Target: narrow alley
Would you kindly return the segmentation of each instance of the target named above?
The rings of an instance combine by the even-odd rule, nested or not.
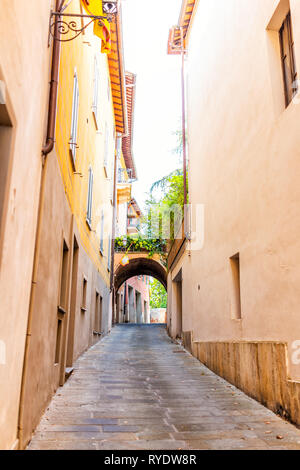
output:
[[[300,449],[300,430],[280,418],[210,371],[176,343],[172,342],[162,325],[144,325],[124,324],[113,327],[112,333],[92,347],[76,362],[74,372],[63,388],[59,389],[42,419],[29,446],[30,450],[61,449],[127,450],[157,449]]]
[[[300,0],[165,0],[158,2],[134,0],[1,0],[0,44],[0,451],[73,449],[102,450],[117,455],[118,451],[176,451],[256,449],[271,450],[300,450],[300,129]]]

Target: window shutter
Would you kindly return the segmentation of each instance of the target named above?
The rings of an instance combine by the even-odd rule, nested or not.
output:
[[[89,170],[89,174],[88,193],[87,210],[87,214],[86,219],[89,225],[90,226],[91,226],[92,216],[92,207],[93,189],[93,172],[91,167]]]
[[[107,123],[105,125],[105,132],[104,155],[104,168],[106,173],[106,177],[108,177],[108,155],[109,137],[109,133]]]
[[[291,17],[290,12],[285,19],[279,32],[281,52],[281,56],[283,72],[286,107],[291,102],[294,96],[298,92],[297,79],[297,72],[295,60],[294,49],[294,43],[292,30]]]
[[[114,163],[112,160],[111,170],[110,193],[110,199],[111,203],[113,203],[114,191]]]
[[[93,98],[93,102],[92,107],[95,117],[97,127],[98,129],[98,114],[99,88],[99,69],[97,57],[95,55],[94,62],[94,69]]]
[[[73,88],[73,96],[72,109],[71,128],[70,145],[70,149],[72,156],[73,162],[75,165],[76,158],[77,140],[78,122],[79,100],[79,90],[78,79],[76,70],[75,69]]]
[[[111,262],[111,246],[112,238],[110,234],[109,238],[108,249],[108,263],[107,268],[110,272],[111,266],[110,267]]]
[[[101,225],[100,242],[100,251],[103,256],[103,251],[104,235],[104,213],[102,210],[101,219]]]

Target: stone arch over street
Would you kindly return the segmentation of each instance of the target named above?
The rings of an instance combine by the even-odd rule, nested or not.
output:
[[[147,275],[156,278],[165,288],[167,291],[167,273],[166,269],[161,262],[155,259],[149,258],[144,255],[142,256],[136,256],[132,255],[128,257],[130,258],[129,264],[125,266],[119,265],[116,269],[114,279],[114,284],[115,292],[117,292],[123,283],[129,279],[135,276],[140,275]]]
[[[149,323],[154,322],[165,323],[167,313],[160,309],[151,310],[150,304],[149,287],[149,277],[155,278],[164,288],[167,292],[167,271],[161,260],[160,256],[156,254],[150,259],[145,252],[127,254],[129,262],[124,266],[121,261],[125,253],[116,253],[115,263],[114,286],[114,298],[113,323]],[[164,314],[164,320],[161,319]]]

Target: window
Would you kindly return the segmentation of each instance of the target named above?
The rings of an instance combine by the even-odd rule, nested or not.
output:
[[[75,165],[76,159],[76,151],[78,147],[77,142],[78,121],[79,99],[79,90],[78,79],[76,69],[74,74],[73,93],[72,111],[71,126],[71,135],[69,145],[70,143],[70,150],[72,157],[73,164]]]
[[[92,216],[92,211],[93,191],[93,172],[91,166],[89,169],[88,192],[87,209],[87,211],[86,220],[89,227],[91,230]]]
[[[62,333],[62,321],[63,320],[59,319],[57,321],[57,330],[56,339],[55,358],[55,364],[58,364],[60,361],[61,341]]]
[[[102,296],[100,296],[99,309],[99,318],[98,329],[99,333],[102,333],[102,314],[103,304],[103,300]]]
[[[68,270],[68,248],[65,241],[63,241],[62,266],[61,264],[61,276],[60,289],[59,304],[58,308],[61,313],[65,313],[66,312],[67,304],[67,292]]]
[[[6,105],[6,86],[4,81],[0,80],[0,156],[1,154],[0,163],[0,229],[3,222],[4,215],[5,200],[6,202],[9,180],[9,168],[12,163],[11,160],[11,146],[13,134],[13,125],[10,117],[8,108]]]
[[[99,299],[100,297],[98,292],[96,290],[95,306],[94,323],[94,329],[93,333],[96,334],[100,333],[99,332],[98,326],[99,320]]]
[[[101,216],[101,224],[100,241],[100,252],[103,256],[104,244],[104,211],[102,211]]]
[[[111,171],[110,187],[110,191],[109,198],[110,196],[110,201],[113,205],[114,191],[114,163],[112,160]]]
[[[101,335],[102,329],[102,296],[96,291],[95,307],[94,326],[94,334],[96,334]]]
[[[94,62],[94,70],[93,91],[93,101],[92,108],[95,120],[97,130],[98,128],[99,130],[98,120],[98,116],[99,88],[99,77],[100,77],[98,61],[96,56],[95,55]]]
[[[108,257],[107,268],[109,272],[111,269],[111,251],[112,245],[111,247],[112,242],[112,238],[110,234],[108,244]]]
[[[108,127],[106,122],[105,127],[105,134],[104,151],[104,167],[106,175],[107,178],[108,176],[108,163],[109,147],[108,149],[109,143],[109,132]]]
[[[240,283],[240,257],[238,253],[230,258],[231,280],[231,315],[232,319],[241,319],[241,306]]]
[[[84,313],[87,309],[87,280],[84,276],[83,280],[82,289],[82,298],[81,309]]]
[[[288,106],[297,92],[298,87],[297,84],[297,75],[295,59],[294,44],[291,21],[291,16],[290,11],[284,21],[280,29],[279,33],[280,39],[281,57],[283,74],[285,97],[286,106]]]

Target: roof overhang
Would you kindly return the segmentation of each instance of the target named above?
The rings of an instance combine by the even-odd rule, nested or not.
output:
[[[118,13],[110,24],[111,26],[111,52],[108,56],[108,62],[111,84],[114,113],[115,118],[116,132],[120,133],[123,136],[128,134],[128,120],[127,111],[126,88],[124,62],[123,40],[122,27],[122,14],[121,5],[119,1],[118,9]]]
[[[125,75],[126,89],[127,110],[128,130],[128,136],[124,137],[122,141],[122,151],[127,170],[131,170],[131,179],[137,179],[137,174],[132,150],[133,142],[134,115],[136,93],[136,75],[127,71]]]
[[[142,212],[135,198],[132,198],[129,204],[129,205],[133,206],[133,208],[139,218],[140,217],[142,216]]]
[[[130,202],[131,198],[131,185],[126,185],[118,184],[117,187],[117,194],[118,204],[121,204]]]
[[[168,47],[168,54],[174,55],[179,54],[186,50],[188,38],[193,17],[195,11],[195,7],[199,0],[183,0],[179,17],[178,25],[172,27],[169,32]],[[183,39],[183,44],[181,43]]]

